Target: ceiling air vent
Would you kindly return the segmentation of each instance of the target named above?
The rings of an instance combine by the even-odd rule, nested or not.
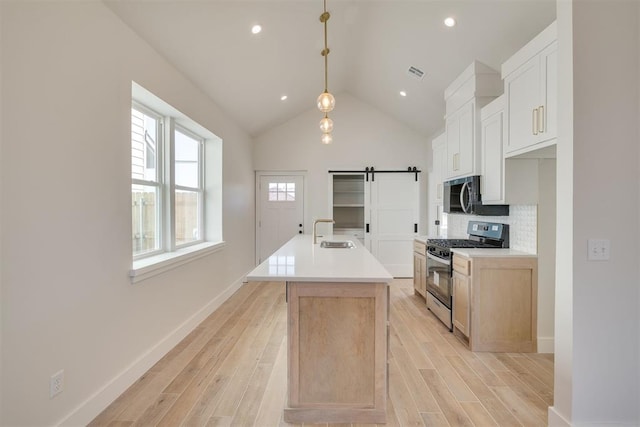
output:
[[[421,80],[423,77],[425,73],[421,70],[413,66],[410,66],[407,72],[408,72],[409,76],[410,76],[417,79],[417,80]]]

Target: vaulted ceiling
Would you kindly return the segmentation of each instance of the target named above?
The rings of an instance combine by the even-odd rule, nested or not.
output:
[[[448,84],[475,59],[499,71],[502,63],[555,19],[556,0],[385,0],[327,0],[327,8],[331,15],[328,25],[329,63],[328,88],[336,97],[337,109],[340,105],[340,93],[346,92],[390,115],[426,137],[432,136],[443,128],[444,104],[443,93]],[[255,136],[314,107],[317,98],[324,88],[323,29],[319,17],[323,10],[323,0],[259,0],[255,1],[187,0],[103,0],[119,17],[234,118],[248,133]],[[408,73],[410,67],[416,67],[425,73],[421,80]],[[458,24],[450,29],[442,21],[449,16],[454,17]],[[253,24],[260,24],[263,31],[254,36],[251,31]],[[406,91],[406,97],[399,96],[399,91]]]

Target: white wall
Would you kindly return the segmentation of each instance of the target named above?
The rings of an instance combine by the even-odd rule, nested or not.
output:
[[[307,191],[314,196],[308,201],[309,212],[305,212],[305,231],[310,234],[312,218],[331,217],[328,201],[329,184],[327,170],[354,170],[372,166],[379,170],[388,169],[405,169],[410,166],[415,166],[422,170],[420,177],[420,188],[421,231],[426,230],[427,170],[427,142],[425,138],[378,110],[346,93],[335,94],[337,106],[330,116],[334,122],[334,142],[330,145],[321,144],[318,124],[323,115],[316,109],[311,109],[286,123],[270,130],[255,138],[254,155],[254,165],[257,170],[307,170]]]
[[[556,305],[556,366],[554,407],[550,411],[550,425],[640,425],[639,354],[640,341],[638,243],[639,229],[639,92],[639,3],[619,1],[597,2],[558,2],[560,77],[560,121],[558,148],[558,255]],[[587,242],[588,238],[605,238],[611,241],[611,260],[596,262],[587,260]]]
[[[557,210],[556,201],[556,187],[557,163],[555,159],[539,159],[538,164],[538,207],[537,218],[538,276],[538,322],[537,326],[538,340],[538,352],[553,353],[554,349],[555,289],[556,285],[555,271],[556,267],[556,214]]]
[[[253,266],[254,184],[250,138],[216,105],[121,22],[100,2],[4,2],[0,3],[2,34],[1,177],[2,283],[2,401],[0,425],[53,425],[63,420],[70,425],[84,425],[214,308]],[[224,237],[227,243],[224,250],[132,286],[127,275],[131,267],[130,170],[130,107],[132,79],[224,139]],[[50,374],[65,369],[65,391],[51,400],[48,394]]]

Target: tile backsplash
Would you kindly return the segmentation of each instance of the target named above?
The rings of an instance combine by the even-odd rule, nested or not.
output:
[[[446,214],[447,229],[446,238],[468,238],[467,225],[469,220],[483,221],[509,224],[509,230],[510,248],[530,253],[537,253],[537,205],[510,205],[510,216],[480,216],[460,214]]]

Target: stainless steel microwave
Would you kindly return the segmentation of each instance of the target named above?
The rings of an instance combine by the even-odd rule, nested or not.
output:
[[[444,192],[443,196],[444,208],[444,212],[449,213],[500,216],[505,216],[509,215],[509,205],[486,205],[482,204],[480,188],[480,176],[476,175],[456,179],[444,182]]]

